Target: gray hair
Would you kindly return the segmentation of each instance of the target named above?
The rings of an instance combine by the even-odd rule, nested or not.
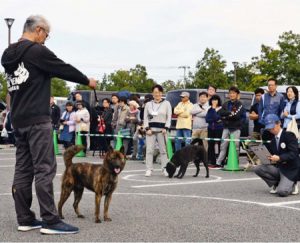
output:
[[[34,32],[36,28],[36,27],[40,26],[39,27],[43,28],[48,32],[50,32],[50,25],[48,21],[41,15],[30,15],[26,20],[25,25],[24,23],[23,33],[28,32]]]

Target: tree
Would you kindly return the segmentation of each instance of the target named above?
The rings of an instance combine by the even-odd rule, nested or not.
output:
[[[266,78],[272,77],[278,80],[279,84],[300,85],[300,34],[295,34],[291,31],[288,32],[285,32],[279,36],[278,45],[278,49],[274,48],[264,45],[261,46],[261,56],[252,58],[253,64],[258,71],[259,74],[268,77]]]
[[[5,76],[5,74],[0,72],[0,100],[6,101],[4,100],[6,100],[7,90],[7,84]]]
[[[203,56],[201,60],[197,61],[195,74],[193,75],[192,76],[193,80],[189,86],[195,88],[205,88],[210,84],[214,85],[219,88],[227,88],[228,86],[227,81],[227,77],[225,73],[226,62],[219,53],[220,52],[212,48],[206,48],[206,49]]]
[[[164,88],[164,92],[166,92],[176,89],[183,89],[183,84],[179,81],[178,80],[175,84],[175,82],[171,80],[167,80],[165,81],[160,85]]]
[[[252,64],[242,63],[244,64],[238,63],[236,69],[237,86],[240,90],[249,91],[253,91],[258,87],[265,85],[265,81],[267,77],[264,75],[256,74],[256,72]],[[227,77],[228,83],[230,86],[235,85],[234,80],[234,70],[231,70],[226,73]]]
[[[68,97],[68,96],[70,93],[70,89],[67,85],[66,81],[58,78],[52,78],[51,81],[51,94],[52,96],[63,97]]]
[[[143,92],[147,93],[151,91],[152,86],[155,85],[155,81],[153,79],[149,78],[146,69],[147,68],[139,64],[134,67],[136,68],[132,68],[129,70],[118,70],[113,73],[109,74],[107,78],[107,90],[113,91],[126,90],[133,92]]]

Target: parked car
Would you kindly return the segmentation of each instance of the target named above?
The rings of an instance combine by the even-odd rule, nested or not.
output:
[[[56,105],[60,108],[61,114],[62,114],[65,109],[65,106],[67,102],[68,101],[66,97],[54,97],[54,101]]]
[[[190,101],[194,104],[198,102],[199,93],[204,91],[208,91],[205,89],[180,89],[178,90],[174,90],[167,92],[166,96],[166,100],[167,100],[171,103],[172,109],[171,135],[175,137],[176,124],[177,120],[177,116],[173,113],[176,106],[181,100],[180,97],[180,93],[184,91],[190,93]],[[240,91],[240,99],[244,106],[246,110],[246,120],[244,124],[241,133],[241,137],[248,137],[249,135],[249,112],[252,102],[254,94],[253,92],[244,91]],[[228,90],[224,90],[218,89],[217,91],[217,95],[219,95],[223,103],[229,99],[228,96]]]

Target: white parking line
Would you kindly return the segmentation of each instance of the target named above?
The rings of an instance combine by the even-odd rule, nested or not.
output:
[[[266,207],[280,208],[289,209],[293,210],[300,211],[300,208],[292,207],[288,206],[284,206],[284,204],[293,204],[298,203],[300,202],[299,200],[295,201],[291,201],[276,203],[269,203],[253,201],[236,199],[229,198],[215,197],[202,196],[194,195],[190,195],[170,194],[150,193],[135,193],[119,192],[115,192],[114,195],[124,195],[133,196],[131,195],[140,196],[160,197],[171,198],[177,198],[196,199],[211,200],[227,202],[234,203],[246,204],[255,205]],[[11,193],[0,193],[0,196],[10,196],[13,194]],[[83,193],[85,194],[94,195],[94,193],[89,191],[87,191]],[[60,192],[55,192],[55,194],[60,194]],[[37,193],[33,193],[34,196]]]
[[[228,182],[244,181],[248,181],[261,180],[260,178],[256,177],[252,177],[248,178],[234,179],[214,180],[198,181],[183,182],[173,183],[151,184],[152,185],[146,185],[130,186],[133,188],[147,188],[154,187],[171,186],[185,185],[196,184],[202,184],[211,183]]]
[[[141,179],[134,179],[130,177],[141,176],[141,174],[130,174],[132,175],[127,175],[123,177],[122,178],[122,179],[130,181],[143,182],[152,183],[154,182],[159,183],[157,182],[166,183],[168,179],[168,181],[172,181],[171,180],[173,179],[171,179],[164,177],[167,179],[162,181],[157,180],[153,180]],[[210,177],[217,178],[214,180],[213,181],[217,180],[221,180],[223,178],[219,176],[210,175]],[[174,178],[173,181],[178,181],[175,179]],[[144,177],[144,173],[142,176]],[[211,181],[213,180],[209,180]]]
[[[296,204],[300,204],[300,200],[297,200],[293,201],[288,201],[284,202],[272,203],[268,204],[271,206],[282,206]]]

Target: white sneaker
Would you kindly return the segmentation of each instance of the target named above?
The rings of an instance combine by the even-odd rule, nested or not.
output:
[[[150,177],[152,175],[152,171],[151,170],[147,170],[145,174],[145,177]]]
[[[293,189],[291,194],[294,195],[295,195],[299,194],[299,190],[298,183],[296,183],[293,185]]]
[[[276,194],[277,193],[277,189],[276,186],[272,186],[274,187],[271,187],[270,193],[272,194]]]
[[[166,172],[166,168],[165,170],[164,168],[162,172],[163,176],[168,177],[169,175],[167,171]]]

